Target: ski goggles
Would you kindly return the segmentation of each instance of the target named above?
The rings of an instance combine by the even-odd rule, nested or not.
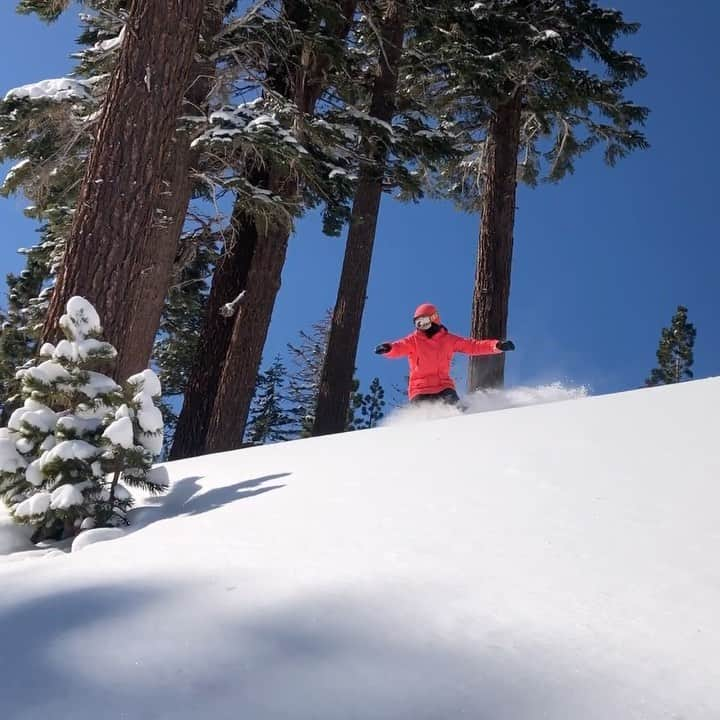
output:
[[[414,319],[414,323],[415,327],[419,330],[428,330],[431,326],[433,322],[433,316],[419,316]]]

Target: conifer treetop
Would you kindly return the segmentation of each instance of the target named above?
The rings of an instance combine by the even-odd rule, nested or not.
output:
[[[650,111],[627,97],[627,89],[647,74],[641,59],[618,46],[621,39],[638,32],[639,24],[626,21],[621,11],[605,8],[592,0],[494,0],[465,4],[442,0],[433,7],[433,14],[419,17],[408,56],[424,58],[429,71],[418,75],[402,73],[404,92],[423,97],[436,114],[456,128],[463,160],[449,168],[442,190],[453,194],[463,205],[473,209],[482,190],[485,134],[489,118],[504,104],[520,96],[522,109],[518,178],[532,186],[541,180],[556,182],[574,171],[574,160],[598,145],[604,146],[604,160],[611,166],[634,150],[649,147],[641,129]]]

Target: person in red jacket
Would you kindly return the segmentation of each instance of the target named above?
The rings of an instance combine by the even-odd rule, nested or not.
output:
[[[411,402],[440,401],[450,404],[456,404],[460,400],[449,372],[453,353],[463,353],[475,356],[497,354],[515,349],[513,341],[501,341],[494,339],[478,340],[466,338],[450,333],[445,326],[441,324],[437,308],[430,303],[420,304],[414,314],[415,332],[401,339],[391,343],[382,343],[375,348],[375,353],[391,358],[408,357],[410,371],[408,393]]]

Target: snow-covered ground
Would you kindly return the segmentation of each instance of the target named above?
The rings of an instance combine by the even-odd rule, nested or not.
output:
[[[169,463],[171,493],[136,510],[132,530],[101,543],[89,533],[72,554],[45,551],[19,552],[0,558],[0,712],[2,720],[198,720],[311,720],[445,720],[461,718],[476,720],[717,720],[720,716],[720,453],[718,449],[719,378],[670,387],[421,422],[402,417],[379,429]]]

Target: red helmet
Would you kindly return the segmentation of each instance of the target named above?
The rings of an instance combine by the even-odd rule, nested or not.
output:
[[[423,303],[417,307],[412,318],[416,320],[421,317],[425,318],[429,318],[431,323],[440,324],[440,318],[436,307],[430,303]]]

